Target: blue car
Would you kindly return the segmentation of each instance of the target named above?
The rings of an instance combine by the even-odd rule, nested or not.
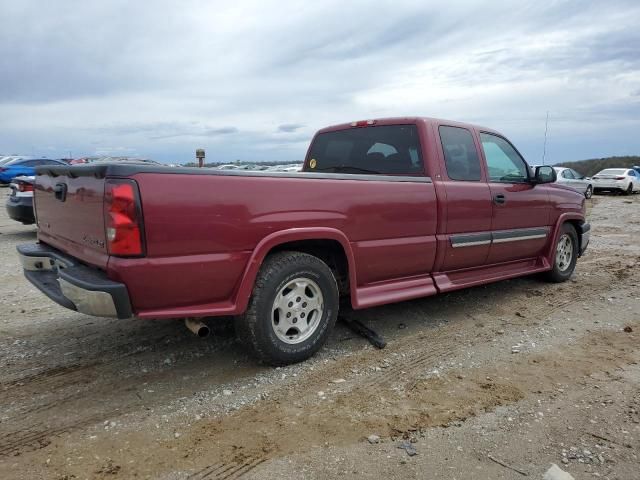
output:
[[[17,176],[34,176],[36,171],[33,169],[37,166],[46,165],[67,165],[63,161],[51,159],[16,159],[2,165],[0,165],[0,184],[9,184],[12,179]]]

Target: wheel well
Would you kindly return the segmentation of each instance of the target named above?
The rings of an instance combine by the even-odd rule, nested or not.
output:
[[[306,253],[314,256],[325,262],[333,272],[337,282],[340,295],[344,296],[348,295],[350,291],[349,272],[348,261],[342,245],[336,240],[323,239],[321,240],[310,240],[294,241],[280,244],[269,251],[269,255],[276,252],[285,251],[296,251]]]
[[[573,226],[576,232],[576,233],[578,240],[578,247],[579,251],[581,250],[582,246],[582,232],[581,225],[585,222],[582,220],[575,219],[571,219],[564,222]]]

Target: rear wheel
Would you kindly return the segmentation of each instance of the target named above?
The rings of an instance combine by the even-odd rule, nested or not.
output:
[[[562,225],[556,245],[553,269],[546,274],[549,281],[558,283],[568,280],[574,272],[579,250],[578,238],[575,228],[570,224],[566,223]]]
[[[625,192],[626,195],[631,195],[633,192],[633,184],[634,183],[630,182]]]
[[[264,362],[274,365],[282,365],[299,362],[307,359],[322,347],[337,319],[338,307],[338,287],[331,269],[322,261],[316,257],[300,252],[279,252],[267,257],[258,274],[250,301],[246,313],[236,319],[236,329],[239,339],[255,357]]]
[[[592,197],[593,193],[593,189],[591,185],[589,185],[586,190],[585,195],[586,198],[589,199]]]

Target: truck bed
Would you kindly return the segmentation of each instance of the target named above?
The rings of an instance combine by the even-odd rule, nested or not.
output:
[[[286,236],[288,232],[321,230],[321,236],[328,240],[348,242],[353,255],[354,274],[365,304],[367,293],[381,303],[395,292],[386,292],[384,282],[394,279],[404,279],[415,287],[415,298],[435,290],[429,273],[435,258],[437,211],[435,190],[430,178],[418,176],[232,171],[137,165],[90,165],[39,168],[36,184],[36,209],[41,229],[39,240],[105,272],[109,279],[126,284],[133,302],[133,309],[140,317],[202,316],[209,314],[236,314],[242,307],[237,300],[243,275],[259,260],[253,257],[260,243],[269,241],[271,235]],[[105,233],[102,205],[102,185],[106,178],[130,178],[137,183],[140,193],[146,241],[146,255],[142,258],[122,258],[108,255],[104,249]],[[56,200],[52,188],[63,183],[68,185],[66,202]],[[388,254],[391,248],[395,253],[392,259]]]

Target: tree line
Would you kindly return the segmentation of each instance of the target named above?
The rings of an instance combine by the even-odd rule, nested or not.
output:
[[[555,165],[570,168],[586,176],[592,176],[596,174],[600,171],[607,168],[631,168],[635,166],[640,166],[640,156],[615,156],[611,157],[569,162],[562,162]]]

